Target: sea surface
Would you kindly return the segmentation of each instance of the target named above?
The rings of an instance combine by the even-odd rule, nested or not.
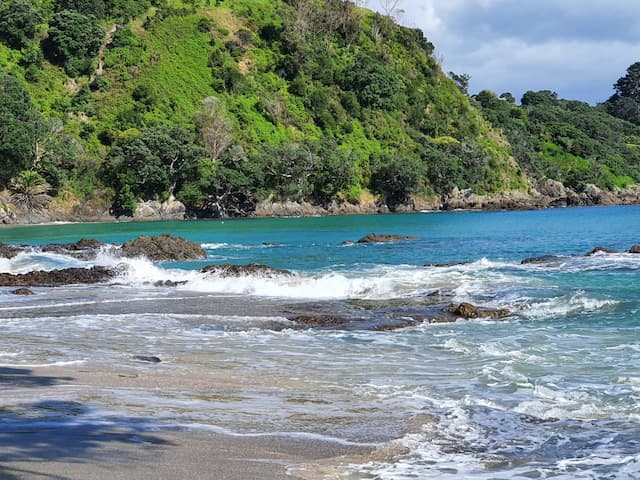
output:
[[[274,434],[378,447],[379,454],[366,461],[344,465],[344,479],[479,479],[546,478],[563,479],[640,478],[640,255],[619,253],[584,256],[598,244],[625,252],[640,241],[640,207],[573,208],[522,212],[465,212],[394,215],[127,224],[93,224],[0,228],[0,242],[37,247],[10,260],[0,259],[0,271],[13,273],[79,266],[127,264],[118,278],[108,285],[35,288],[36,296],[17,297],[0,287],[0,371],[71,366],[107,371],[122,369],[174,379],[166,385],[139,385],[42,389],[0,385],[0,430],[32,425],[124,424],[146,429],[184,429],[246,435]],[[208,260],[168,263],[118,258],[117,245],[140,234],[172,233],[202,244],[208,254]],[[447,324],[429,323],[428,313],[438,301],[509,309],[514,314],[504,320],[461,320]],[[230,279],[198,272],[204,265],[228,263],[242,265],[255,262],[295,272],[294,277],[244,277]],[[38,251],[37,244],[74,242],[84,236],[111,244],[91,262]],[[303,327],[290,320],[292,314],[311,311],[350,318],[347,328],[340,325]],[[371,327],[386,319],[422,316],[427,320],[395,331],[377,331]],[[352,243],[370,232],[418,237],[387,244]],[[545,255],[558,256],[543,263],[521,265],[521,259]],[[135,359],[136,355],[157,356],[163,362],[155,364]],[[153,285],[166,280],[185,282],[173,287]],[[210,374],[229,381],[202,383]]]

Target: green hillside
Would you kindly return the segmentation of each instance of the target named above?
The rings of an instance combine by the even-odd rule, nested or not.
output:
[[[549,177],[577,187],[587,181],[608,188],[637,182],[640,177],[637,154],[638,127],[588,106],[555,100],[518,107],[487,92],[470,100],[443,72],[433,54],[433,46],[420,31],[399,26],[393,20],[343,0],[142,0],[0,0],[0,187],[13,192],[46,182],[60,207],[82,204],[97,209],[111,207],[115,214],[131,214],[139,200],[165,200],[174,194],[194,215],[249,214],[263,199],[305,201],[324,206],[333,201],[356,203],[371,192],[393,209],[418,196],[447,195],[455,186],[481,194],[530,189],[536,179]]]

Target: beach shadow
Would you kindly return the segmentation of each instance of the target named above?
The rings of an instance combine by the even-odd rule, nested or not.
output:
[[[21,478],[38,478],[41,474],[24,466],[48,462],[91,463],[117,454],[122,460],[132,459],[137,453],[172,444],[148,431],[153,419],[137,417],[133,418],[115,415],[106,417],[98,415],[92,406],[80,402],[64,400],[44,400],[30,403],[14,404],[9,407],[0,407],[0,478],[10,480]],[[31,370],[19,368],[0,368],[0,395],[10,388],[47,387],[64,384],[73,378],[34,375]],[[43,478],[63,480],[65,477],[47,475]]]

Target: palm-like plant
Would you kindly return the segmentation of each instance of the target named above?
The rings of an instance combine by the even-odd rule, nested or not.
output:
[[[47,194],[51,187],[40,174],[34,171],[23,171],[11,180],[9,188],[12,194],[11,199],[12,203],[24,211],[28,213],[41,211],[51,201],[51,197]]]

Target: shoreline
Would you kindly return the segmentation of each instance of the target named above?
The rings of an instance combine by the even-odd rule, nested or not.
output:
[[[239,480],[253,479],[276,480],[315,480],[333,478],[343,464],[368,462],[374,456],[377,445],[351,444],[327,437],[283,432],[234,433],[212,424],[195,427],[157,423],[151,418],[142,423],[133,418],[110,415],[103,420],[92,417],[90,404],[65,400],[70,390],[109,389],[132,389],[185,388],[183,376],[171,371],[163,372],[123,365],[111,366],[85,365],[38,367],[30,369],[0,367],[0,373],[5,379],[4,386],[19,396],[29,395],[34,403],[7,405],[2,408],[5,421],[0,427],[0,477],[8,479],[28,479],[49,478],[69,480],[100,480],[104,478],[128,480],[147,479],[152,471],[154,479],[171,480],[178,478]],[[190,376],[188,388],[210,388],[244,384],[247,380],[200,372]],[[64,414],[62,423],[51,412],[42,417],[42,407],[48,412],[70,410],[76,414]]]
[[[0,231],[4,228],[38,226],[74,225],[91,224],[138,224],[168,222],[207,221],[221,221],[252,220],[283,218],[303,218],[363,216],[419,214],[462,213],[477,213],[532,211],[538,211],[573,208],[586,208],[636,206],[640,205],[640,198],[638,201],[628,202],[590,204],[562,205],[515,208],[502,207],[480,208],[470,207],[444,208],[404,209],[393,211],[386,209],[379,211],[371,211],[367,210],[333,213],[326,211],[322,212],[322,207],[317,207],[319,211],[304,213],[291,212],[287,214],[275,215],[250,215],[243,217],[185,217],[179,218],[158,216],[141,218],[104,216],[90,217],[82,219],[56,220],[45,218],[41,221],[25,222],[18,218],[11,222],[0,221]]]

